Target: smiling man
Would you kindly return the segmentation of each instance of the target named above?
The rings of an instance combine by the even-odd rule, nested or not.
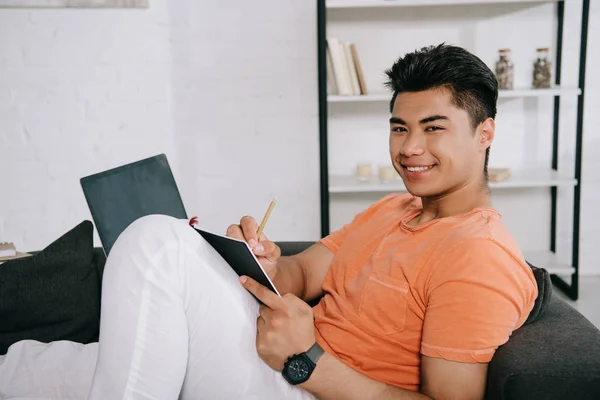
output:
[[[495,76],[479,58],[459,47],[442,45],[419,50],[401,57],[387,72],[389,79],[387,85],[392,91],[389,149],[392,162],[405,184],[409,194],[390,194],[355,217],[353,221],[295,258],[265,264],[271,270],[276,286],[293,295],[280,299],[247,280],[245,284],[250,291],[264,298],[258,332],[259,353],[274,368],[297,378],[297,383],[321,399],[394,399],[423,398],[446,399],[479,399],[484,396],[488,364],[497,348],[508,340],[512,332],[523,324],[534,304],[538,292],[535,280],[518,246],[492,205],[487,180],[487,168],[490,146],[494,138],[498,90]],[[297,364],[282,364],[298,347],[315,352],[315,346],[325,352],[315,360],[310,353],[292,357],[290,362],[303,356],[309,359],[299,374]],[[314,333],[309,311],[295,300],[297,295],[307,301],[323,296],[314,310]],[[303,346],[281,346],[282,337],[292,335],[303,338]],[[250,236],[256,222],[247,221],[247,229],[231,230],[233,234]],[[276,259],[278,252],[268,243],[268,258]]]
[[[104,271],[99,344],[82,345],[66,341],[45,344],[29,340],[14,343],[0,360],[0,398],[175,400],[218,399],[302,400],[481,399],[485,393],[487,366],[495,352],[526,319],[538,294],[535,280],[517,244],[492,206],[486,178],[487,160],[495,129],[497,81],[483,61],[461,48],[443,45],[413,52],[399,59],[387,73],[392,94],[390,126],[390,156],[409,193],[390,194],[356,216],[351,222],[296,256],[282,258],[280,249],[263,235],[257,237],[257,222],[249,216],[228,228],[227,235],[246,240],[282,295],[278,296],[249,278],[239,278],[211,246],[185,222],[164,216],[147,216],[133,223],[122,233],[112,249]],[[313,309],[306,302],[319,300]]]

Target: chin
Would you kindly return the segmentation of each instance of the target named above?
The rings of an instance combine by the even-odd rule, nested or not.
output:
[[[434,197],[438,196],[443,193],[443,191],[433,187],[424,185],[418,185],[412,184],[406,185],[405,182],[405,187],[410,194],[416,197]]]

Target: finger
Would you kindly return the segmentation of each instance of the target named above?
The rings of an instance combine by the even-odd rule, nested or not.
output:
[[[258,225],[255,219],[249,216],[244,216],[241,220],[240,225],[241,223],[241,228],[245,239],[251,247],[255,246],[258,240],[257,233]]]
[[[287,293],[282,297],[285,301],[285,302],[291,305],[295,308],[304,311],[309,311],[312,309],[308,303],[300,298],[291,293]]]
[[[241,240],[245,240],[241,227],[238,225],[233,224],[228,227],[226,232],[226,236],[234,238]]]
[[[269,309],[266,305],[262,304],[259,307],[259,315],[261,316],[267,311],[265,310],[269,310]]]
[[[266,323],[265,319],[261,316],[260,315],[257,319],[257,331],[259,332],[263,332],[265,327]]]
[[[265,305],[270,308],[274,310],[280,309],[283,305],[283,299],[273,292],[264,286],[260,284],[251,278],[246,276],[240,277],[240,281],[245,288],[257,298]]]
[[[261,241],[253,248],[253,252],[257,255],[262,256],[266,258],[270,261],[276,261],[281,256],[281,251],[279,247],[274,242],[268,241],[263,242]]]
[[[260,316],[265,322],[272,318],[273,313],[274,311],[265,305],[264,304],[260,306],[259,313]]]

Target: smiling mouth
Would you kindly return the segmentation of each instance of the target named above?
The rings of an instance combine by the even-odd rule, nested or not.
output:
[[[403,168],[407,169],[410,172],[424,172],[429,170],[433,168],[436,165],[424,166],[413,167],[405,166],[403,164]]]

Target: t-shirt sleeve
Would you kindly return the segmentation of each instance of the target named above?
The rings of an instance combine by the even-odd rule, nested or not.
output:
[[[334,254],[338,251],[347,235],[351,231],[361,226],[369,216],[373,214],[380,207],[397,197],[397,194],[391,194],[384,197],[359,213],[354,217],[352,221],[346,224],[339,229],[331,233],[327,236],[318,241],[325,246]]]
[[[524,323],[534,304],[537,293],[537,286],[532,273],[527,264],[517,258],[509,251],[493,240],[482,238],[458,245],[447,252],[437,265],[433,267],[429,284],[421,347],[421,353],[427,356],[468,363],[490,362],[497,348],[507,342],[512,332]]]
[[[347,235],[349,231],[350,231],[360,225],[362,220],[364,216],[368,211],[368,209],[356,215],[351,222],[346,224],[339,229],[331,233],[327,236],[318,241],[326,247],[334,254],[338,251]]]

